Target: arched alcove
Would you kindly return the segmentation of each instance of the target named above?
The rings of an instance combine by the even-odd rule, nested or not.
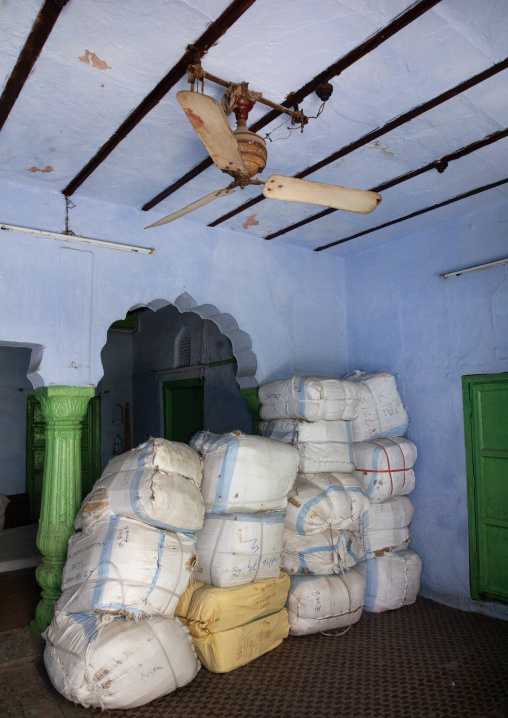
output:
[[[102,465],[110,459],[119,436],[123,436],[125,449],[144,441],[149,436],[166,436],[175,440],[188,441],[184,428],[189,404],[201,401],[203,408],[203,428],[218,433],[239,429],[252,432],[252,417],[242,392],[255,390],[257,383],[255,376],[257,363],[249,335],[240,329],[232,314],[222,313],[212,304],[198,305],[189,294],[183,293],[173,303],[161,298],[131,306],[127,314],[127,321],[116,322],[111,327],[101,355],[104,374],[98,386],[102,410]],[[182,427],[183,437],[170,436],[168,397],[178,398]],[[112,410],[119,404],[123,406],[126,418],[130,419],[130,427],[113,425]],[[184,399],[184,393],[200,392],[201,386],[202,398]]]

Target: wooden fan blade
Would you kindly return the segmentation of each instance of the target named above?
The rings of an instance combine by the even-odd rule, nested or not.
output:
[[[180,91],[176,96],[193,127],[205,146],[211,158],[217,167],[224,171],[238,171],[247,175],[248,173],[239,150],[237,142],[229,123],[220,103],[213,98],[196,92]]]
[[[313,204],[360,213],[369,213],[374,210],[382,199],[380,195],[374,192],[343,187],[278,175],[272,175],[266,181],[263,190],[263,195],[268,198]]]
[[[230,194],[234,192],[234,189],[224,188],[211,193],[175,212],[144,228],[146,229],[156,227],[173,221],[219,198]]]

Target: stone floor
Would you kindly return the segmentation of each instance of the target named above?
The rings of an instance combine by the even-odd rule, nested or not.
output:
[[[108,711],[111,718],[364,718],[508,718],[508,622],[453,609],[420,597],[414,605],[380,614],[366,614],[344,636],[330,637],[319,635],[287,638],[276,650],[229,674],[212,674],[203,668],[190,685],[137,709]],[[32,569],[0,575],[0,718],[83,718],[100,714],[99,709],[86,709],[68,702],[53,689],[45,672],[41,648],[32,641],[28,629],[39,596]]]

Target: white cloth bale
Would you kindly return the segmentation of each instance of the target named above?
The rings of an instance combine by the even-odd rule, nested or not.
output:
[[[365,495],[358,479],[347,473],[313,474],[302,474],[297,475],[296,484],[289,493],[286,511],[285,528],[301,535],[321,533],[330,528],[334,530],[344,530],[357,526],[358,520],[369,507],[369,500]]]
[[[294,376],[286,379],[269,382],[260,386],[258,394],[261,404],[260,413],[261,419],[268,421],[273,419],[286,418],[301,418],[308,421],[331,420],[347,420],[355,418],[358,414],[359,388],[353,383],[331,378],[315,376]]]
[[[291,578],[291,584],[286,607],[288,611],[290,630],[290,635],[302,635],[348,627],[360,619],[363,607],[365,586],[365,577],[357,566],[340,575],[318,576],[298,576]]]
[[[352,441],[350,433],[350,427],[349,422],[341,420],[332,421],[324,420],[312,422],[301,419],[289,419],[276,419],[269,421],[261,421],[259,425],[260,432],[262,436],[297,445],[301,442],[321,443],[326,442],[340,442],[347,443]]]
[[[363,532],[366,557],[371,558],[387,552],[401,551],[407,549],[409,542],[409,526],[415,509],[410,499],[404,496],[396,496],[379,503],[373,503],[363,516]]]
[[[57,604],[58,609],[71,613],[108,612],[123,614],[133,618],[158,615],[173,616],[181,594],[187,589],[196,558],[194,537],[158,529],[131,519],[116,516],[97,523],[91,532],[80,532],[70,537],[67,558],[62,577],[62,595]]]
[[[343,378],[351,381],[359,388],[359,403],[357,417],[351,420],[351,427],[352,441],[357,442],[383,437],[401,436],[406,432],[408,425],[408,417],[397,389],[395,378],[387,372],[379,372],[369,375],[364,372],[356,371]]]
[[[372,558],[364,562],[361,567],[365,572],[366,577],[364,610],[368,612],[381,612],[402,607],[415,602],[419,589],[422,563],[420,557],[414,551],[406,550],[395,553],[388,553],[376,558]]]
[[[324,421],[316,422],[320,426],[330,424],[342,426],[342,431],[332,431],[328,432],[332,436],[339,436],[343,438],[336,440],[329,440],[322,438],[303,440],[302,436],[312,436],[323,437],[328,433],[323,430],[314,432],[308,429],[298,430],[300,425],[312,426],[312,422],[300,422],[294,419],[278,420],[260,423],[260,432],[262,436],[293,444],[297,449],[300,455],[299,466],[299,471],[307,473],[322,472],[350,472],[354,470],[354,460],[352,444],[348,442],[347,422],[341,421],[330,422]]]
[[[299,459],[298,452],[294,447],[281,442],[261,437],[235,433],[217,435],[204,432],[197,435],[192,441],[196,449],[203,454],[203,469],[202,492],[206,511],[219,514],[246,512],[280,511],[285,509],[288,493],[295,481]]]
[[[159,617],[137,621],[109,615],[57,613],[45,634],[46,644],[44,660],[48,674],[54,687],[67,699],[87,707],[96,706],[105,709],[128,709],[138,707],[169,693],[193,680],[200,668],[188,630],[177,618],[167,618]]]
[[[296,575],[321,575],[338,574],[355,565],[364,558],[363,541],[359,531],[338,531],[328,530],[323,533],[308,535],[300,535],[285,529],[282,556],[282,569],[291,576]]]
[[[92,491],[84,500],[74,523],[75,529],[90,528],[98,522],[111,516],[118,515],[132,518],[162,529],[182,533],[194,532],[202,527],[204,516],[204,505],[200,490],[194,482],[177,473],[166,473],[152,468],[146,469],[141,468],[135,471],[123,471],[100,478],[94,485]]]
[[[249,514],[206,514],[204,527],[197,535],[197,561],[195,576],[197,580],[218,587],[229,587],[264,579],[279,577],[284,526],[284,512],[268,512]]]
[[[395,495],[406,495],[415,489],[415,477],[413,467],[417,457],[417,448],[410,440],[403,437],[394,437],[392,438],[382,438],[375,441],[355,442],[353,447],[355,466],[354,476],[358,478],[364,490],[371,502],[381,502]]]
[[[198,454],[186,444],[179,442],[174,442],[161,438],[150,438],[150,439],[131,450],[115,457],[109,461],[102,473],[101,478],[123,471],[135,471],[139,469],[156,469],[169,473],[179,474],[192,481],[199,487],[201,483],[201,463]]]

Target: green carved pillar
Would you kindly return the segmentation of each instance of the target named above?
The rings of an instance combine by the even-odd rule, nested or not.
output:
[[[41,508],[37,545],[44,557],[36,572],[36,578],[42,589],[41,596],[31,628],[32,635],[38,639],[53,618],[54,605],[61,593],[62,570],[66,559],[68,540],[73,532],[73,522],[81,502],[81,430],[89,399],[95,395],[94,387],[48,386],[36,389],[35,393],[40,402],[43,415],[46,421],[46,447]]]
[[[241,393],[248,405],[248,407],[252,417],[253,427],[253,434],[258,435],[259,431],[260,415],[259,413],[261,405],[258,394],[258,387],[242,388]]]

